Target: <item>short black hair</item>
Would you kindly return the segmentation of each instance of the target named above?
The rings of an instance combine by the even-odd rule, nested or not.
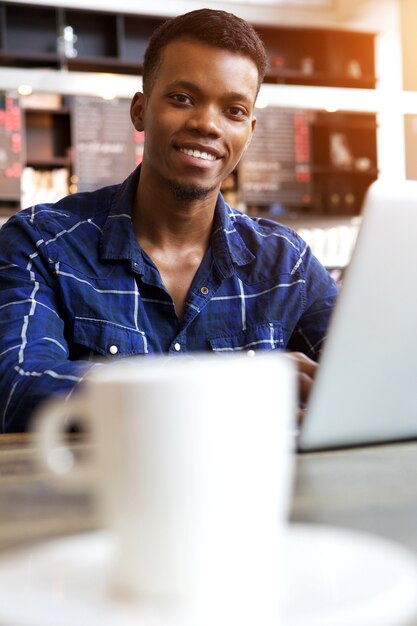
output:
[[[184,39],[189,39],[208,44],[214,47],[226,50],[249,57],[257,67],[258,73],[258,90],[263,80],[267,65],[267,58],[264,45],[254,28],[246,21],[228,12],[203,8],[166,20],[152,34],[145,54],[143,66],[143,92],[148,95],[151,91],[163,49],[172,41]]]

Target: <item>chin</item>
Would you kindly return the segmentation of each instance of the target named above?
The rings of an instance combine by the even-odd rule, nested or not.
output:
[[[208,187],[204,187],[200,185],[192,184],[188,184],[180,183],[176,181],[169,180],[168,182],[169,188],[174,197],[179,200],[189,200],[187,201],[196,200],[200,200],[204,199],[211,193],[216,189],[216,186]]]

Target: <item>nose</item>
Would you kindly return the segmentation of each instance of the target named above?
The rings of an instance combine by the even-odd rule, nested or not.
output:
[[[190,115],[187,121],[187,129],[197,132],[202,136],[209,137],[219,137],[221,134],[221,113],[215,106],[207,105],[196,106],[190,111]]]

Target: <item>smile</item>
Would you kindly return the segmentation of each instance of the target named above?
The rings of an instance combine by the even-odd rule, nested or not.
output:
[[[214,161],[218,158],[216,156],[208,152],[195,149],[193,149],[179,148],[178,150],[186,155],[205,160],[210,161]]]

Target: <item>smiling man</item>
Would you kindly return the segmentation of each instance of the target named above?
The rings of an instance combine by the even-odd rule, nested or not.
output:
[[[299,363],[302,398],[308,393],[337,292],[334,282],[296,233],[272,221],[251,219],[228,206],[220,193],[221,182],[235,169],[255,130],[254,104],[267,66],[264,47],[253,28],[240,18],[222,11],[203,9],[166,21],[152,36],[144,59],[143,92],[134,95],[130,112],[135,129],[145,132],[143,163],[122,184],[71,196],[53,205],[37,205],[12,217],[0,233],[0,425],[3,432],[30,428],[30,413],[43,398],[58,393],[71,394],[98,357],[118,358],[128,355],[170,353],[178,355],[209,350],[218,352],[287,349]]]
[[[144,82],[145,93],[136,93],[132,103],[132,120],[137,131],[146,130],[143,160],[133,216],[133,225],[139,243],[157,266],[165,286],[172,297],[179,320],[183,319],[186,309],[186,301],[191,283],[209,247],[215,207],[221,183],[235,168],[252,134],[255,124],[253,110],[258,88],[259,72],[254,62],[245,56],[191,39],[179,39],[169,43],[161,50],[157,67]],[[151,46],[145,66],[152,52]]]

